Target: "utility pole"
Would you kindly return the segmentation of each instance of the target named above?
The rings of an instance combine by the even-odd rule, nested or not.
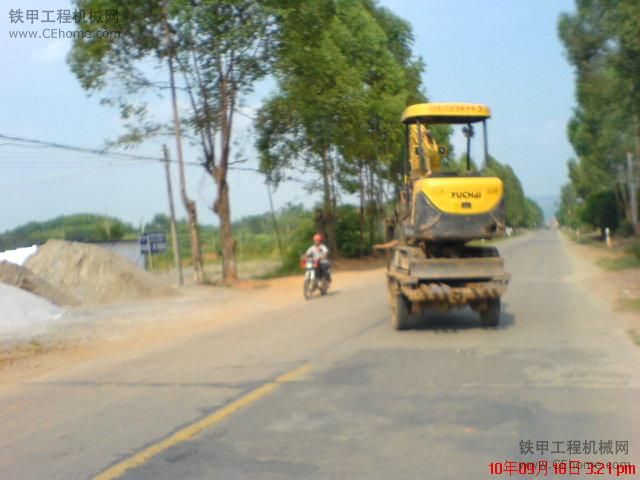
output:
[[[167,189],[169,201],[169,205],[171,221],[171,231],[175,266],[178,272],[179,284],[181,287],[185,282],[184,281],[179,247],[175,214],[171,181],[169,163],[169,156],[166,144],[163,144],[163,154],[167,185]]]
[[[628,182],[629,196],[631,219],[635,235],[640,235],[640,229],[638,223],[638,214],[637,191],[637,182],[635,176],[633,161],[633,154],[630,152],[627,153],[627,166]]]

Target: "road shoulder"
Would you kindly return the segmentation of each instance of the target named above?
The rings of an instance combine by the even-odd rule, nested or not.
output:
[[[17,342],[0,344],[0,383],[5,385],[40,377],[81,363],[139,355],[181,341],[263,315],[268,312],[304,302],[301,276],[290,276],[266,280],[241,282],[235,287],[195,286],[187,289],[179,296],[96,307],[75,309],[67,323],[59,327]],[[346,289],[358,284],[365,277],[384,277],[381,266],[375,264],[372,269],[334,272],[332,290]]]
[[[561,238],[566,249],[573,261],[576,270],[572,280],[582,286],[586,292],[605,305],[614,313],[612,317],[629,336],[634,343],[640,347],[640,310],[626,307],[630,302],[640,298],[640,268],[630,268],[619,270],[608,270],[601,266],[603,259],[610,259],[615,257],[616,253],[601,245],[590,245],[580,244],[568,237],[565,233],[561,233]]]

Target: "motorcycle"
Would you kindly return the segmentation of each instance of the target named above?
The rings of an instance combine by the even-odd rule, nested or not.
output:
[[[319,260],[313,260],[309,258],[303,259],[301,261],[301,265],[305,270],[303,290],[304,296],[307,300],[311,298],[315,290],[318,289],[321,295],[326,295],[327,291],[329,287],[329,283],[322,273]]]

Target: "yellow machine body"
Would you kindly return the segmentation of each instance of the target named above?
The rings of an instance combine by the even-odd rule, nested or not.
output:
[[[485,122],[491,115],[489,108],[481,104],[459,103],[429,103],[408,106],[403,114],[402,122],[406,124],[407,161],[410,167],[410,174],[407,178],[411,192],[411,212],[409,225],[405,224],[405,232],[409,238],[439,242],[465,242],[470,240],[496,237],[503,234],[505,226],[502,181],[496,177],[484,177],[468,172],[464,174],[444,174],[441,170],[442,160],[447,153],[446,149],[435,142],[428,124],[464,124],[471,130],[471,124],[481,122],[486,129]]]
[[[499,207],[503,197],[503,183],[499,178],[491,177],[432,177],[419,179],[414,184],[413,192],[415,205],[415,198],[422,192],[438,211],[449,214],[462,215],[471,215],[488,213]]]
[[[473,123],[488,119],[491,115],[490,109],[486,106],[481,104],[469,103],[449,102],[447,103],[425,103],[408,106],[403,113],[402,118],[402,122],[406,124],[419,122],[423,124],[462,124]]]
[[[387,277],[392,327],[397,330],[409,328],[414,320],[411,315],[428,309],[446,311],[451,308],[467,306],[480,313],[481,322],[486,327],[497,327],[501,316],[501,296],[506,290],[510,275],[504,271],[504,263],[496,247],[468,244],[472,240],[496,237],[503,234],[505,227],[503,182],[497,177],[484,177],[470,169],[471,141],[475,133],[473,124],[482,122],[485,163],[488,158],[486,121],[491,115],[488,107],[480,104],[456,103],[428,103],[408,106],[401,117],[405,127],[405,145],[404,184],[395,218],[400,227],[398,238],[380,247],[393,249],[388,262]],[[466,167],[452,163],[452,172],[444,171],[448,158],[447,145],[438,145],[431,124],[462,124],[467,143]]]

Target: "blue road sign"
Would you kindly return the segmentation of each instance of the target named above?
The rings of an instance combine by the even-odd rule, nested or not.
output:
[[[166,237],[165,233],[157,232],[151,233],[145,233],[140,236],[140,245],[141,253],[161,253],[167,251],[167,244]]]

